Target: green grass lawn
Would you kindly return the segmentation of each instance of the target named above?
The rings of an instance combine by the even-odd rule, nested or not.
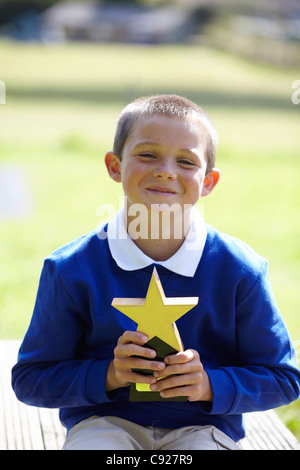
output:
[[[216,124],[220,139],[217,163],[222,175],[220,183],[209,197],[200,201],[204,206],[205,220],[220,229],[243,239],[269,260],[272,285],[283,315],[294,341],[300,341],[299,290],[300,272],[300,214],[300,140],[299,135],[300,107],[291,103],[291,83],[300,77],[300,69],[279,69],[249,62],[222,52],[198,46],[141,47],[137,46],[70,44],[51,46],[2,42],[0,46],[0,79],[6,82],[6,105],[0,105],[0,167],[11,166],[23,169],[34,201],[31,214],[22,220],[0,221],[0,338],[22,338],[30,320],[43,258],[59,246],[95,228],[100,221],[96,208],[103,203],[113,203],[118,210],[121,187],[107,178],[103,160],[105,151],[111,149],[118,114],[127,102],[141,95],[157,93],[180,93],[202,104]],[[300,439],[300,406],[298,402],[279,411]]]

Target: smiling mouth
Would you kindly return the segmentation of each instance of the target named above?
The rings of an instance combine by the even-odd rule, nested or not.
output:
[[[147,188],[147,191],[158,194],[170,195],[174,195],[177,194],[176,192],[169,188],[159,187],[151,187]]]

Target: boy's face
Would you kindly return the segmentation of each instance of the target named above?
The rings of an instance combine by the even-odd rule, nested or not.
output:
[[[206,176],[207,164],[205,154],[207,136],[206,131],[197,119],[189,120],[158,115],[141,118],[135,125],[131,134],[124,145],[121,162],[111,151],[106,154],[106,163],[110,176],[116,181],[122,182],[124,192],[127,197],[128,205],[136,203],[143,204],[148,208],[153,204],[161,204],[166,203],[170,205],[177,203],[184,209],[185,204],[194,205],[200,197],[209,194],[219,179],[219,172],[215,170]]]

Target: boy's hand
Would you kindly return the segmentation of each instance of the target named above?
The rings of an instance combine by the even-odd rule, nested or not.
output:
[[[165,398],[180,396],[186,396],[189,401],[213,401],[213,394],[208,375],[203,368],[198,352],[191,349],[173,355],[167,356],[164,361],[166,364],[166,368],[161,372],[154,372],[154,376],[157,378],[163,377],[163,378],[150,386],[152,391],[160,391],[162,396]]]
[[[131,383],[141,383],[152,384],[156,382],[156,378],[151,375],[143,375],[133,372],[132,369],[149,369],[155,371],[161,371],[166,368],[166,364],[163,362],[148,360],[150,359],[154,359],[156,355],[155,351],[143,346],[148,340],[148,337],[141,332],[125,331],[119,339],[116,347],[114,350],[114,358],[109,365],[106,380],[106,388],[107,392],[114,390],[118,388],[127,386]],[[144,359],[131,356],[142,356]]]

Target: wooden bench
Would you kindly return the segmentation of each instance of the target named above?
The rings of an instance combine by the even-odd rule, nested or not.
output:
[[[65,431],[58,418],[58,410],[32,407],[23,404],[16,399],[11,387],[11,367],[15,364],[20,341],[0,341],[0,450],[60,450],[65,440]],[[300,446],[295,437],[282,422],[275,412],[271,411],[250,413],[245,415],[247,437],[239,442],[240,446],[243,450],[300,450]]]

